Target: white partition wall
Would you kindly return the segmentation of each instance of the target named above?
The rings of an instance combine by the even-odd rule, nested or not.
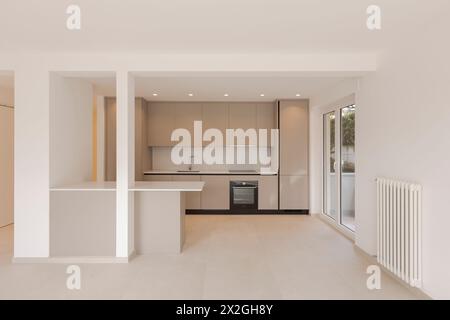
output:
[[[135,178],[135,144],[134,140],[135,136],[135,102],[134,79],[132,75],[127,71],[119,71],[117,74],[117,196],[116,200],[117,204],[116,209],[116,257],[121,258],[128,258],[134,253],[134,197],[133,193],[129,191],[129,187],[134,184]]]
[[[86,181],[90,181],[92,176],[92,128],[93,106],[93,85],[85,80],[77,78],[67,78],[53,72],[50,77],[50,187],[72,184]]]
[[[15,160],[14,209],[15,218],[14,231],[14,258],[47,258],[49,254],[49,129],[49,71],[44,67],[37,66],[34,61],[22,62],[15,72],[15,145],[14,156]]]

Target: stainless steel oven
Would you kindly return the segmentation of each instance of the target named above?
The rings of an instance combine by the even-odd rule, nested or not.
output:
[[[258,208],[258,181],[230,181],[230,210],[245,211],[256,211]]]

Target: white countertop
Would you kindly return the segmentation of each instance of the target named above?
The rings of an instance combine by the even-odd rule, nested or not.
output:
[[[160,181],[148,181],[150,182],[142,181],[138,181],[133,185],[129,187],[129,191],[161,191],[184,192],[197,192],[202,191],[204,186],[205,182],[197,181]],[[116,182],[82,182],[80,183],[54,187],[50,188],[50,191],[56,192],[57,191],[116,191]]]
[[[190,171],[192,172],[186,171],[176,171],[154,170],[149,170],[151,171],[146,171],[145,170],[144,175],[237,175],[241,176],[252,175],[275,175],[278,173],[276,172],[265,172],[263,173],[259,171],[231,171],[227,170],[223,171]]]
[[[184,192],[193,192],[197,191],[198,192],[202,191],[205,183],[206,182],[196,181],[139,181],[129,188],[130,191],[161,191]]]
[[[115,191],[116,189],[116,182],[81,182],[81,183],[65,185],[63,186],[58,186],[50,188],[50,191]]]

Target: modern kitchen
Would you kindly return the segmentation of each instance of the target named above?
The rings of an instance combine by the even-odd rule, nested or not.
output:
[[[143,98],[136,98],[136,181],[201,181],[205,184],[202,192],[188,194],[186,198],[186,209],[188,214],[266,214],[291,213],[308,214],[308,100],[285,100],[270,102],[173,102],[148,101]],[[247,160],[242,164],[203,164],[174,164],[171,158],[171,151],[175,144],[171,139],[171,132],[178,128],[187,128],[194,137],[194,121],[202,121],[203,129],[218,128],[224,137],[226,128],[247,130],[253,128],[270,130],[280,128],[279,135],[280,152],[274,152],[279,159],[280,167],[266,172],[261,172],[261,164],[249,164]],[[114,180],[115,159],[106,159],[106,180]],[[224,149],[223,155],[230,148],[250,149],[255,147],[246,139],[245,145],[228,146],[224,141],[219,142],[219,147]],[[107,97],[105,105],[106,114],[115,112],[115,98]],[[106,132],[112,136],[106,138],[107,143],[106,150],[110,149],[108,143],[114,144],[115,132],[108,127],[114,125],[106,123]],[[207,147],[205,141],[200,148]],[[267,146],[269,155],[272,148]]]
[[[63,259],[74,258],[89,261],[97,259],[108,262],[129,261],[133,256],[157,253],[182,254],[186,236],[186,216],[229,215],[267,216],[309,215],[309,94],[341,79],[322,78],[277,78],[215,77],[203,76],[192,78],[168,76],[135,76],[134,86],[130,89],[132,100],[126,100],[130,110],[117,108],[121,98],[116,89],[117,80],[114,72],[56,72],[51,75],[50,120],[50,259]],[[118,239],[125,237],[131,245],[122,249],[130,253],[120,259]],[[118,153],[119,139],[128,143],[126,158]],[[120,120],[129,128],[125,138],[118,130]],[[119,207],[129,213],[120,219],[117,214]],[[128,181],[127,188],[121,190],[119,182]],[[128,159],[125,167],[120,168],[123,159]],[[176,160],[178,155],[183,161]]]

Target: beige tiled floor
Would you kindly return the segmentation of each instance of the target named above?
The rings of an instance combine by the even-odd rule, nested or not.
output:
[[[0,299],[10,298],[65,299],[95,298],[108,299],[288,299],[416,299],[414,295],[387,275],[382,276],[382,290],[369,292],[365,285],[367,277],[365,271],[370,262],[353,248],[352,243],[317,218],[306,216],[187,216],[187,241],[182,255],[155,255],[139,256],[129,264],[82,264],[82,288],[79,292],[66,290],[66,264],[11,264],[13,227],[0,228]]]

